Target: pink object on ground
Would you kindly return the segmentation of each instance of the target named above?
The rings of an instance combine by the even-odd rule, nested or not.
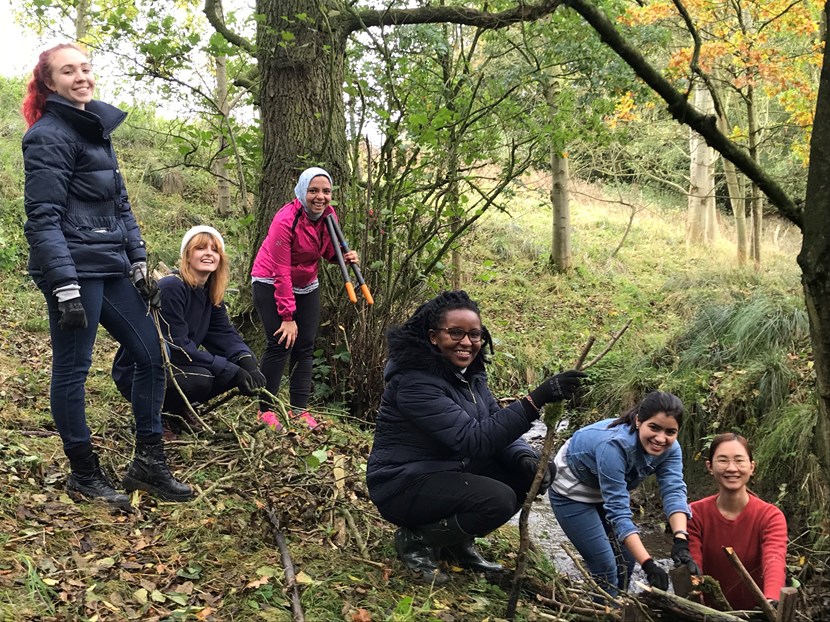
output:
[[[313,430],[317,428],[320,424],[307,410],[298,415],[290,414],[291,419],[296,419],[302,421],[309,429]]]
[[[268,425],[276,431],[280,431],[283,426],[279,421],[275,413],[271,411],[258,411],[257,419]]]

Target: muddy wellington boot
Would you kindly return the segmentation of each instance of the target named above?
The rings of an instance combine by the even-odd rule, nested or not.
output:
[[[436,548],[439,558],[464,568],[478,572],[499,572],[503,570],[503,565],[487,561],[476,548],[474,542],[474,536],[465,532],[458,523],[456,516],[452,516],[428,525],[418,527],[416,531]]]
[[[131,506],[129,498],[115,490],[113,482],[101,467],[98,457],[94,452],[83,458],[70,458],[71,472],[66,482],[66,489],[71,496],[84,498],[96,501],[102,501],[120,509],[129,510]]]
[[[172,474],[167,464],[164,448],[163,440],[153,444],[136,442],[135,455],[123,480],[123,486],[128,491],[143,490],[162,500],[179,502],[191,499],[194,495],[193,490],[187,485],[177,480]]]
[[[443,584],[451,579],[439,569],[434,554],[432,546],[424,541],[422,537],[406,527],[399,527],[396,531],[394,536],[395,546],[398,556],[405,566],[416,579],[425,583]]]

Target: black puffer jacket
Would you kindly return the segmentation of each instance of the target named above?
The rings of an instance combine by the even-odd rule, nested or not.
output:
[[[126,277],[133,262],[146,261],[146,250],[130,205],[109,135],[126,118],[126,113],[108,104],[95,100],[89,102],[84,110],[76,108],[60,96],[53,94],[48,97],[43,116],[29,128],[22,141],[25,170],[25,206],[27,218],[24,231],[30,246],[29,271],[37,283],[51,291],[84,278]]]
[[[443,471],[464,471],[471,460],[494,459],[509,465],[515,465],[521,455],[537,455],[521,437],[538,415],[528,413],[518,400],[505,409],[499,407],[487,384],[482,350],[463,374],[422,337],[415,337],[400,327],[390,330],[388,337],[389,358],[385,371],[386,385],[376,423],[374,442],[367,469],[367,483],[372,500],[377,506],[410,485],[421,475]]]

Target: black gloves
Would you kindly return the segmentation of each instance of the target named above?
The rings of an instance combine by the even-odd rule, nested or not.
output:
[[[60,312],[59,327],[63,330],[68,330],[85,329],[88,325],[86,314],[82,304],[80,296],[63,302],[58,302],[58,308]]]
[[[696,575],[700,575],[700,570],[690,553],[689,548],[688,540],[674,536],[671,556],[676,566],[680,566],[685,564],[688,568],[691,574]]]
[[[238,366],[248,372],[251,377],[252,384],[255,392],[265,387],[266,383],[266,379],[264,375],[258,367],[256,359],[253,355],[243,355],[236,361],[235,361]]]
[[[654,587],[664,591],[668,590],[669,584],[669,577],[666,571],[656,564],[652,558],[648,558],[641,566],[647,577],[649,584]]]
[[[523,473],[527,476],[530,481],[534,478],[538,467],[539,458],[533,456],[525,455],[519,458],[519,466]],[[550,468],[544,470],[538,494],[545,494],[552,483],[552,474]]]
[[[135,286],[144,300],[148,303],[151,308],[156,309],[161,309],[161,299],[160,290],[156,281],[151,277],[146,277],[135,282]]]
[[[239,367],[233,379],[235,386],[237,386],[242,394],[248,396],[252,396],[257,395],[259,391],[265,384],[265,377],[257,370],[255,371],[256,377],[241,367]]]
[[[132,281],[142,297],[149,305],[153,309],[161,309],[161,302],[160,291],[157,283],[148,272],[147,266],[146,262],[137,262],[131,265],[130,274]]]
[[[533,405],[540,409],[547,403],[555,401],[568,400],[576,393],[580,386],[581,380],[588,376],[583,372],[575,370],[570,370],[555,375],[548,378],[538,387],[529,393]]]

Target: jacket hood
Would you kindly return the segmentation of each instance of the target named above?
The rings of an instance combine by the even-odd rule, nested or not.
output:
[[[403,325],[390,328],[387,333],[388,359],[384,374],[387,381],[397,373],[408,370],[419,370],[424,371],[448,378],[459,378],[460,369],[448,361],[437,348],[430,343],[425,335],[416,335],[411,328]],[[466,370],[468,376],[485,373],[484,345]]]

